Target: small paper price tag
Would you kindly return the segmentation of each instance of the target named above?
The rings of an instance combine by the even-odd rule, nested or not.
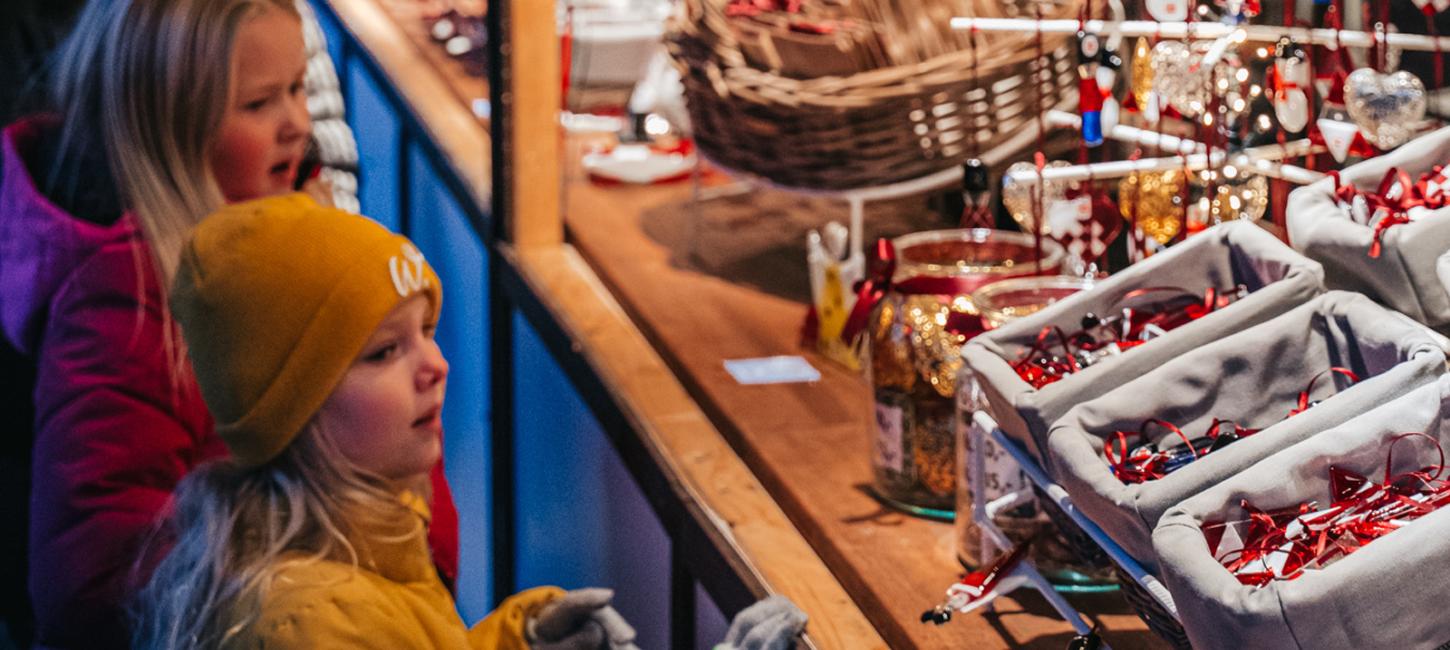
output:
[[[727,360],[724,363],[725,368],[738,383],[745,385],[810,382],[818,381],[821,377],[820,372],[812,366],[801,356],[775,356],[762,358]]]

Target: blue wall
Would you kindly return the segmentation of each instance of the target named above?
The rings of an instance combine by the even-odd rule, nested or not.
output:
[[[526,320],[515,317],[517,495],[518,499],[517,576],[521,587],[552,583],[568,588],[597,585],[615,589],[615,607],[636,626],[641,648],[668,648],[669,588],[669,539],[600,427]]]

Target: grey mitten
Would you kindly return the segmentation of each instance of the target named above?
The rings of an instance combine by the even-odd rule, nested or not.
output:
[[[535,650],[629,650],[634,648],[635,631],[610,605],[613,595],[612,589],[588,588],[568,591],[563,597],[545,606],[528,624],[529,645]]]
[[[724,641],[716,646],[714,650],[786,650],[794,646],[796,639],[804,629],[808,617],[786,597],[773,595],[741,611],[732,621]]]

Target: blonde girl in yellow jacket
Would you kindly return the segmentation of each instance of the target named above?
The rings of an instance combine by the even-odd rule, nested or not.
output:
[[[474,628],[466,628],[431,562],[426,541],[428,472],[441,454],[441,418],[448,366],[433,338],[442,296],[438,278],[411,242],[364,218],[321,206],[299,194],[232,205],[202,221],[183,250],[170,296],[203,396],[233,457],[197,468],[177,489],[169,528],[176,541],[138,598],[137,648],[528,648],[531,640],[577,648],[620,639],[617,626],[582,625],[608,609],[596,601],[584,615],[533,626],[540,613],[560,609],[562,590],[542,587],[515,595]],[[530,638],[531,629],[548,627],[556,638]]]

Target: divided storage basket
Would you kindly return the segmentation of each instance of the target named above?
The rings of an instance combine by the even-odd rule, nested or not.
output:
[[[1051,429],[1049,448],[1060,475],[1058,479],[1079,509],[1153,573],[1159,573],[1159,558],[1154,555],[1150,536],[1163,513],[1182,501],[1230,477],[1263,458],[1431,381],[1445,372],[1444,338],[1356,293],[1330,292],[1281,316],[1188,353],[1099,398],[1075,407]],[[1172,421],[1191,437],[1200,434],[1215,416],[1261,430],[1157,480],[1127,485],[1114,476],[1103,454],[1103,440],[1117,430],[1134,431],[1150,416]],[[1125,597],[1154,632],[1179,648],[1190,647],[1182,626],[1139,583],[1116,567]],[[1292,417],[1284,419],[1315,375],[1332,366],[1350,369],[1361,379],[1347,388],[1345,379],[1328,373],[1317,382],[1309,398],[1323,401]],[[1184,603],[1176,603],[1182,616]]]
[[[1445,374],[1444,339],[1429,329],[1356,293],[1330,292],[1279,317],[1188,352],[1102,396],[1071,409],[1049,432],[1049,451],[1060,482],[1080,510],[1152,572],[1157,566],[1151,542],[1152,529],[1168,509],[1277,451],[1359,415]],[[1179,427],[1189,438],[1201,435],[1215,418],[1262,430],[1201,458],[1161,478],[1128,485],[1114,475],[1104,455],[1104,442],[1117,431],[1134,432],[1149,418],[1161,418]],[[1342,376],[1328,373],[1315,382],[1310,399],[1323,401],[1292,417],[1286,417],[1315,376],[1333,367],[1347,368],[1361,379],[1352,385]],[[1154,427],[1153,438],[1177,438],[1165,428]]]
[[[1152,537],[1163,566],[1163,577],[1174,598],[1189,639],[1200,650],[1244,650],[1252,648],[1437,648],[1450,641],[1450,618],[1444,613],[1450,590],[1450,508],[1438,509],[1368,544],[1339,561],[1290,581],[1274,581],[1261,588],[1242,585],[1210,554],[1203,530],[1204,522],[1242,520],[1241,499],[1265,510],[1296,506],[1311,499],[1325,505],[1331,497],[1327,468],[1333,464],[1380,482],[1385,475],[1386,449],[1401,432],[1425,432],[1450,452],[1450,377],[1445,377],[1272,456],[1168,511]],[[1393,471],[1400,472],[1441,462],[1436,447],[1421,437],[1395,445]]]
[[[1321,266],[1297,253],[1252,223],[1237,221],[1216,226],[1104,280],[1091,289],[1062,300],[1037,313],[977,337],[964,348],[965,365],[975,374],[986,398],[988,412],[1007,434],[1020,442],[1055,476],[1056,472],[1045,455],[1048,427],[1075,405],[1098,396],[1181,355],[1213,341],[1269,319],[1307,301],[1322,292]],[[1037,390],[1018,376],[1010,364],[1032,344],[1043,327],[1055,326],[1071,331],[1078,329],[1084,313],[1106,313],[1127,293],[1137,289],[1169,286],[1201,294],[1209,288],[1228,289],[1242,283],[1253,293],[1229,306]]]
[[[1368,256],[1375,237],[1375,228],[1352,220],[1348,210],[1335,199],[1335,179],[1329,178],[1295,190],[1288,198],[1287,221],[1290,244],[1324,266],[1327,288],[1359,291],[1398,311],[1443,332],[1450,332],[1450,297],[1437,271],[1437,266],[1450,266],[1450,259],[1444,256],[1450,248],[1450,206],[1435,211],[1435,215],[1384,230],[1381,240],[1382,249],[1378,258]],[[1353,184],[1360,191],[1375,192],[1386,172],[1395,167],[1415,179],[1450,160],[1450,126],[1419,138],[1390,153],[1350,166],[1340,172],[1341,182]]]

